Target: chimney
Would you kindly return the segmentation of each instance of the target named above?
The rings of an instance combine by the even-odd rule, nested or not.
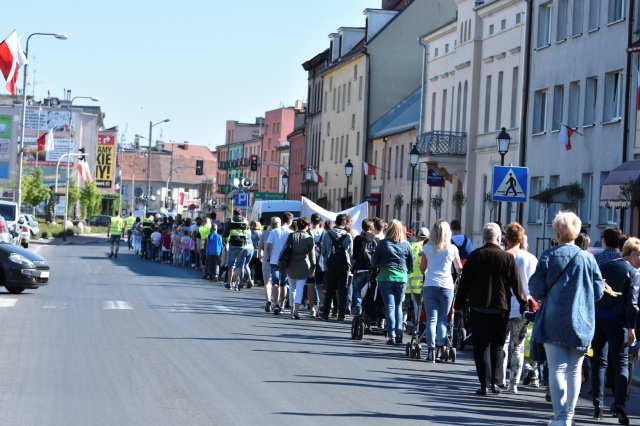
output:
[[[184,151],[188,151],[189,143],[188,141],[184,141],[183,145],[184,149]]]

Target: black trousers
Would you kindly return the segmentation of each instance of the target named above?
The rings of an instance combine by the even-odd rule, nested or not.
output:
[[[337,293],[338,307],[338,319],[345,319],[348,291],[347,292],[348,281],[348,271],[339,271],[327,270],[325,276],[327,284],[327,289],[325,295],[325,301],[322,314],[324,317],[328,317],[331,307],[331,297]]]
[[[477,374],[482,388],[492,385],[504,384],[503,363],[504,356],[503,351],[504,344],[506,337],[506,328],[508,323],[509,315],[508,311],[501,313],[485,313],[472,309],[471,312],[471,327],[473,339],[473,351]]]
[[[626,347],[626,340],[628,329],[613,319],[607,318],[596,318],[595,327],[595,333],[592,342],[593,353],[592,362],[592,374],[593,402],[594,406],[604,406],[604,399],[603,394],[605,382],[605,372],[610,360],[612,365],[612,370],[614,374],[613,387],[615,404],[624,407],[626,401],[629,376],[628,355],[628,347]]]

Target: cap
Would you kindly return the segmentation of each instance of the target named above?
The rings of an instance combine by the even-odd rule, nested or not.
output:
[[[425,227],[423,227],[419,229],[417,235],[420,237],[428,238],[430,234],[429,230]]]

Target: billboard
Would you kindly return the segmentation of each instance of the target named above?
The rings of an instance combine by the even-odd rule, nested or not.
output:
[[[112,188],[115,169],[115,140],[116,132],[111,131],[109,132],[100,132],[98,136],[98,143],[96,157],[95,183],[98,188]]]

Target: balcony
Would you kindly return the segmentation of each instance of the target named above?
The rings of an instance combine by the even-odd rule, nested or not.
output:
[[[237,168],[238,167],[248,167],[250,162],[248,158],[242,158],[237,160],[238,162]]]
[[[226,161],[221,161],[220,163],[219,161],[218,168],[221,170],[227,170],[229,168],[228,163],[230,162]]]
[[[229,185],[219,185],[217,191],[217,193],[226,194],[230,192],[231,188],[231,186]]]
[[[434,131],[430,131],[422,134],[417,145],[418,150],[420,151],[421,161],[425,161],[432,168],[451,182],[454,174],[463,181],[466,179],[466,159],[468,143],[466,132]]]

